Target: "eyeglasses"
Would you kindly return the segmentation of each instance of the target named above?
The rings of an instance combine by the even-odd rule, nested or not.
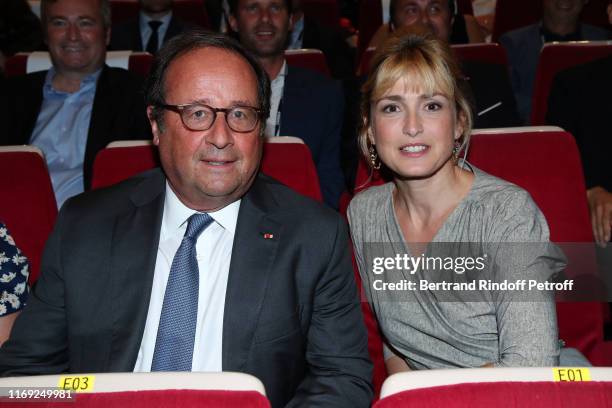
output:
[[[202,104],[193,104],[173,105],[159,104],[158,107],[179,113],[183,124],[189,129],[195,131],[202,131],[210,129],[213,125],[217,117],[217,112],[224,112],[225,120],[230,129],[236,132],[245,133],[253,131],[259,122],[262,111],[256,108],[248,106],[236,106],[229,108],[214,108],[210,106]]]

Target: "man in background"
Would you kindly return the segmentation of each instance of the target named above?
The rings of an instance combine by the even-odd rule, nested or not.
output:
[[[0,95],[0,121],[5,129],[0,137],[0,144],[7,145],[31,144],[39,147],[44,153],[50,173],[58,207],[68,198],[82,192],[90,187],[93,162],[97,153],[113,140],[138,139],[150,139],[150,129],[146,119],[143,97],[141,93],[142,79],[125,70],[105,65],[106,47],[110,38],[110,8],[108,0],[41,0],[41,17],[45,39],[52,62],[52,68],[47,71],[37,72],[7,80]]]
[[[340,84],[325,77],[317,72],[287,64],[284,55],[292,25],[292,12],[290,0],[231,0],[229,22],[233,31],[237,33],[241,43],[255,55],[266,71],[271,81],[271,111],[266,123],[266,136],[293,136],[301,138],[310,149],[316,166],[325,203],[334,208],[338,207],[339,199],[344,187],[344,181],[340,163],[340,145],[344,107],[343,93]]]
[[[172,8],[174,0],[139,0],[140,10],[138,17],[135,19],[120,23],[113,26],[112,34],[109,49],[114,50],[123,50],[146,51],[154,55],[160,49],[164,42],[192,27],[173,15]]]
[[[579,18],[583,8],[588,0],[543,0],[543,17],[540,22],[508,32],[501,36],[499,41],[506,50],[511,71],[511,79],[520,117],[523,123],[527,124],[530,119],[533,89],[539,56],[544,43],[558,41],[604,40],[610,39],[610,32],[602,28],[580,23]]]

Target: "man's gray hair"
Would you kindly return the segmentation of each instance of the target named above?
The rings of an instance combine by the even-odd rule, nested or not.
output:
[[[107,29],[111,27],[111,8],[109,0],[98,0],[100,5],[100,10],[102,15],[104,28]],[[57,2],[59,0],[41,0],[40,10],[41,12],[41,21],[43,28],[47,26],[47,8],[52,4]]]

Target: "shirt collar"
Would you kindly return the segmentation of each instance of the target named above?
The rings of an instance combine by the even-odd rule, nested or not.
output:
[[[184,205],[176,195],[166,180],[166,187],[164,209],[164,217],[167,230],[174,233],[182,228],[186,228],[186,224],[190,216],[198,212]],[[241,199],[234,202],[217,211],[208,213],[213,218],[215,222],[231,234],[235,232]]]
[[[142,28],[149,28],[149,24],[148,26],[149,21],[159,21],[162,23],[160,27],[160,28],[168,26],[170,21],[172,17],[172,11],[169,12],[169,13],[160,18],[152,18],[149,16],[143,13],[139,13],[139,20],[142,32]]]
[[[43,88],[43,91],[45,94],[52,93],[64,95],[66,95],[69,93],[55,90],[52,85],[53,79],[57,72],[53,66],[47,71]],[[85,76],[81,81],[79,90],[75,92],[75,94],[83,91],[90,88],[92,83],[95,87],[95,84],[101,73],[102,67],[96,71],[92,73]]]
[[[288,69],[287,66],[286,59],[284,59],[283,62],[283,64],[277,76],[272,80],[272,84],[274,84],[278,83],[282,81],[284,84],[284,79],[287,74]]]

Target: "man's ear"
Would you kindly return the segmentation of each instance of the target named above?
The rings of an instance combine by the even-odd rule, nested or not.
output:
[[[105,41],[107,47],[109,46],[111,38],[111,29],[110,27],[106,29],[105,38],[106,36]]]
[[[153,114],[153,106],[148,106],[147,109],[147,116],[149,120],[153,136],[153,144],[157,146],[159,145],[159,138],[161,131],[159,128],[157,120],[154,119]]]
[[[239,33],[237,20],[234,15],[230,13],[228,16],[228,22],[233,32]]]

